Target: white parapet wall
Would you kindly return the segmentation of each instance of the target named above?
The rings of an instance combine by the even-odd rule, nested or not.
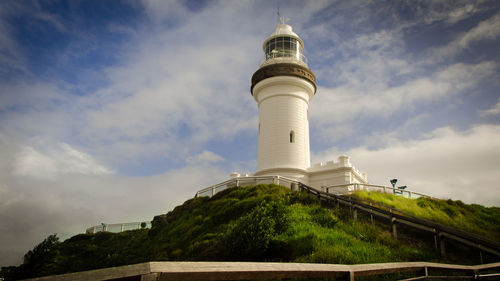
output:
[[[368,184],[367,173],[361,172],[352,165],[348,156],[339,156],[336,161],[329,161],[315,164],[307,169],[303,174],[295,173],[293,169],[288,169],[284,168],[280,169],[272,169],[270,175],[280,175],[280,176],[294,179],[303,183],[324,191],[324,187],[329,186],[334,186],[354,184]],[[230,175],[230,179],[239,179],[241,183],[250,184],[268,183],[269,179],[264,176],[262,181],[256,180],[256,176],[260,176],[260,172],[249,176],[249,174],[241,175],[235,172]],[[336,187],[334,191],[333,187],[330,191],[337,193],[346,193],[350,192],[349,188],[353,188],[353,186],[344,186],[342,187]]]
[[[361,172],[352,165],[348,156],[339,156],[336,161],[329,161],[325,163],[317,163],[308,169],[308,184],[313,187],[320,188],[327,186],[349,184],[357,183],[368,184],[367,174]]]

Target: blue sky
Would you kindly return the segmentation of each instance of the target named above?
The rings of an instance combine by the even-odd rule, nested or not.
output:
[[[197,190],[227,179],[230,172],[251,173],[256,170],[258,110],[250,94],[250,78],[263,59],[262,42],[272,33],[277,22],[276,1],[144,1],[1,1],[0,13],[0,266],[19,263],[23,254],[49,234],[58,233],[63,237],[80,232],[94,224],[149,220],[190,198]],[[340,1],[279,1],[280,11],[303,40],[310,67],[317,76],[318,90],[310,105],[311,149],[312,163],[333,160],[344,153],[375,184],[388,184],[388,180],[395,177],[412,190],[443,198],[450,198],[489,205],[500,205],[500,65],[500,1]]]

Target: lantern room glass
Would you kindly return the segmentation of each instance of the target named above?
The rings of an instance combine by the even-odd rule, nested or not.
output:
[[[266,59],[267,60],[280,57],[288,57],[296,59],[298,61],[303,61],[303,56],[302,54],[303,48],[298,40],[295,38],[284,36],[280,36],[271,39],[266,43],[266,47],[265,51]]]

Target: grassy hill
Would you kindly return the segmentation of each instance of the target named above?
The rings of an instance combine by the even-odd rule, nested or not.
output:
[[[406,213],[422,218],[439,223],[454,227],[461,230],[481,235],[500,242],[500,208],[496,207],[486,207],[475,204],[466,204],[459,200],[455,201],[450,199],[444,200],[433,199],[421,197],[417,199],[410,199],[390,194],[371,191],[359,191],[351,195],[352,197],[378,203],[401,210]]]
[[[87,270],[150,261],[202,260],[221,261],[268,261],[330,263],[348,264],[405,261],[439,261],[431,246],[418,240],[401,242],[393,240],[387,228],[381,228],[368,222],[353,221],[346,214],[323,208],[318,205],[315,199],[304,193],[292,192],[286,188],[270,184],[226,189],[211,198],[205,197],[190,199],[167,214],[156,216],[153,221],[151,229],[128,231],[121,233],[109,233],[83,234],[77,235],[63,242],[58,242],[56,236],[50,236],[43,242],[26,254],[24,262],[20,267],[3,269],[3,274],[9,278],[22,278]],[[486,211],[476,205],[471,206],[454,202],[463,209],[483,210],[488,216],[479,215],[471,223],[484,224],[480,221],[494,215],[498,220],[497,209]],[[432,203],[420,200],[413,200],[425,210],[434,209]],[[376,199],[383,203],[398,202],[399,198],[380,197]],[[379,194],[357,193],[358,198],[375,197]],[[462,212],[454,209],[447,212]],[[395,203],[395,207],[403,208]]]

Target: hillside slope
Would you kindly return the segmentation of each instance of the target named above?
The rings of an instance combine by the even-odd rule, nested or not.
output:
[[[409,199],[401,196],[373,191],[358,191],[350,196],[360,199],[378,203],[395,208],[403,212],[414,216],[457,228],[458,229],[484,236],[493,240],[500,242],[500,208],[496,207],[486,207],[475,204],[466,204],[459,200],[455,201],[450,199],[446,200],[433,199],[421,197],[417,199]]]
[[[54,236],[50,236],[26,255],[24,263],[20,267],[4,269],[3,274],[9,278],[23,278],[80,271],[150,261],[175,260],[280,261],[335,263],[347,264],[404,261],[436,261],[437,257],[432,249],[422,243],[403,243],[393,240],[386,230],[365,222],[354,222],[342,214],[320,207],[313,198],[304,193],[292,192],[283,187],[274,185],[260,185],[256,186],[225,189],[211,198],[205,197],[190,199],[167,214],[154,217],[151,230],[138,230],[114,233],[81,234],[59,243]]]

